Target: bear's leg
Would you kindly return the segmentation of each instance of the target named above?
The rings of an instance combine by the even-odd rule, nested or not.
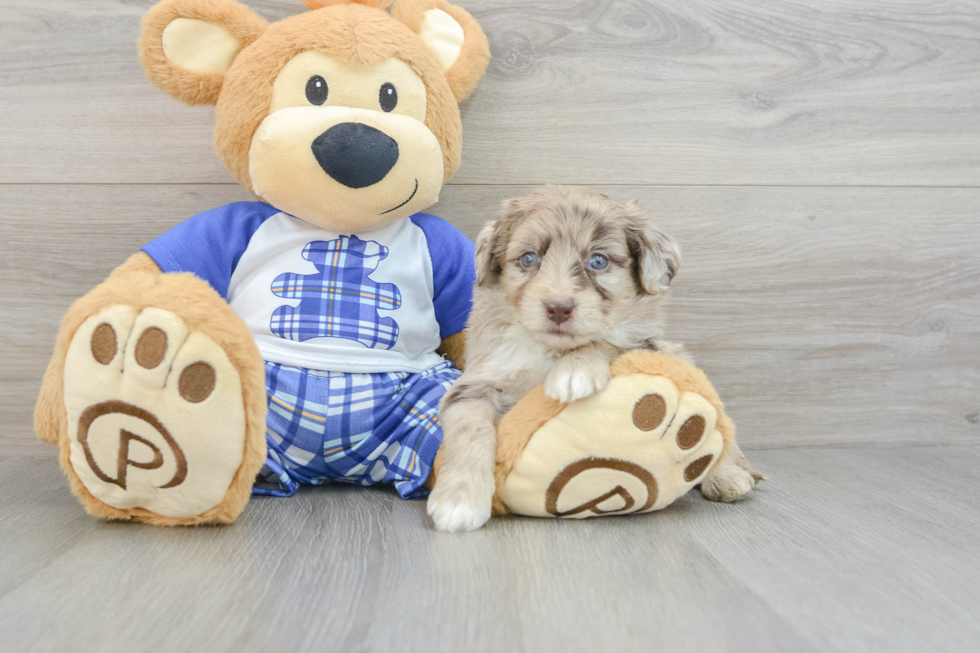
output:
[[[566,405],[549,398],[542,386],[533,390],[502,418],[497,430],[496,489],[493,513],[576,518],[660,510],[700,483],[707,493],[718,491],[730,501],[746,494],[762,474],[751,470],[735,443],[735,428],[715,390],[701,371],[679,357],[646,351],[632,351],[611,364],[611,380],[602,392]],[[732,483],[734,487],[712,485],[720,481]]]
[[[442,440],[442,431],[437,414],[439,402],[460,373],[447,360],[420,373],[325,373],[267,363],[269,410],[267,424],[269,458],[256,494],[290,495],[299,486],[337,481],[359,485],[392,484],[403,498],[418,498],[427,495],[431,468]]]
[[[732,442],[729,450],[700,485],[702,496],[711,501],[728,502],[734,501],[744,496],[760,481],[765,479],[765,475],[753,469],[736,442]],[[661,353],[677,357],[689,363],[694,364],[693,356],[679,343],[658,340],[658,348]]]
[[[460,374],[450,361],[444,361],[422,372],[410,375],[403,379],[394,392],[374,433],[374,437],[389,443],[386,454],[378,459],[378,463],[384,461],[385,472],[381,482],[393,482],[397,491],[404,498],[421,498],[427,496],[431,488],[436,458],[443,441],[442,419],[439,413],[440,402]]]
[[[265,396],[263,364],[246,325],[206,283],[190,275],[121,270],[75,304],[67,314],[36,410],[36,425],[41,438],[60,445],[61,462],[74,491],[91,514],[112,519],[129,519],[167,525],[233,521],[249,498],[253,480],[265,457]]]

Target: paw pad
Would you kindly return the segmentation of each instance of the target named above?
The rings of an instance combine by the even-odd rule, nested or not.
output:
[[[696,480],[708,467],[714,458],[714,456],[709,454],[698,459],[688,465],[684,471],[684,479],[689,482]]]
[[[502,485],[499,498],[516,514],[577,518],[661,510],[702,480],[723,450],[724,438],[716,428],[718,412],[701,393],[680,390],[667,376],[635,373],[613,378],[602,392],[564,407],[533,434]]]
[[[568,465],[554,479],[546,492],[546,511],[555,517],[590,516],[586,513],[597,515],[635,511],[642,512],[651,508],[657,500],[658,493],[656,480],[649,471],[633,463],[623,460],[611,458],[594,458],[590,457]],[[559,509],[559,504],[563,502],[562,492],[569,487],[569,494],[583,494],[568,486],[578,483],[586,486],[591,485],[586,477],[594,470],[612,470],[630,476],[642,486],[643,492],[640,496],[643,503],[637,507],[637,500],[627,488],[618,483],[611,490],[565,510]],[[589,494],[589,488],[582,488],[585,495]],[[630,486],[637,483],[625,483]]]
[[[182,451],[167,430],[154,415],[145,410],[122,401],[107,401],[88,407],[79,418],[77,439],[83,450],[91,471],[101,480],[126,490],[128,469],[132,467],[147,470],[155,470],[164,466],[164,455],[161,448],[148,439],[140,436],[124,429],[120,429],[119,446],[113,477],[103,470],[96,459],[88,440],[91,425],[99,418],[109,415],[117,415],[133,417],[156,430],[168,446],[168,454],[175,459],[174,472],[171,478],[160,488],[165,489],[181,485],[186,477],[187,471],[186,460]],[[131,443],[135,441],[145,447],[154,455],[151,461],[141,461],[132,459],[130,455]]]
[[[635,404],[632,417],[634,425],[642,431],[650,431],[658,427],[663,421],[667,412],[667,405],[663,397],[658,394],[649,394],[644,396]]]
[[[683,450],[688,450],[699,443],[705,432],[705,419],[700,415],[693,415],[685,421],[678,431],[677,438],[677,444]]]
[[[134,358],[139,365],[147,369],[154,369],[162,362],[167,352],[168,346],[168,338],[165,332],[161,329],[157,327],[149,327],[142,332],[138,339],[134,354]]]
[[[216,373],[213,367],[207,363],[198,361],[185,368],[180,376],[178,386],[180,396],[192,403],[199,403],[208,397],[214,389],[216,381]]]
[[[107,323],[102,323],[97,326],[92,335],[91,342],[91,352],[94,359],[99,363],[103,365],[107,365],[114,359],[117,352],[117,343],[115,331],[111,325]]]
[[[170,518],[195,516],[221,503],[244,457],[245,415],[240,375],[225,353],[210,337],[191,331],[176,314],[155,307],[139,311],[120,305],[103,310],[83,323],[72,340],[65,363],[65,403],[68,415],[71,468],[90,494],[107,505],[120,509],[141,508]]]

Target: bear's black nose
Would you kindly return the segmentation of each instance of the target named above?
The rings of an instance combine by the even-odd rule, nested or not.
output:
[[[398,160],[399,151],[396,141],[378,129],[359,123],[348,122],[335,125],[316,138],[312,144],[312,150],[316,159],[323,170],[336,181],[351,188],[362,188],[375,184],[384,178]]]

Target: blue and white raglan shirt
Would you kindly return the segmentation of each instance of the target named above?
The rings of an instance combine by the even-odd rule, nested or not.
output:
[[[327,231],[260,202],[238,202],[201,213],[180,224],[143,247],[164,272],[190,272],[206,281],[228,301],[252,332],[264,360],[289,366],[324,371],[358,373],[423,371],[443,361],[436,351],[442,339],[463,330],[469,314],[475,276],[473,243],[454,226],[435,216],[419,213],[370,232],[342,233]]]

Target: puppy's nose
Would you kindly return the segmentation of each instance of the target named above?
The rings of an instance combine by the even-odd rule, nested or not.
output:
[[[573,301],[569,299],[562,299],[560,300],[550,300],[545,302],[545,307],[549,320],[559,325],[571,318],[575,305]]]
[[[348,122],[335,125],[316,138],[312,144],[312,151],[321,168],[332,178],[343,185],[357,189],[372,185],[382,180],[394,166],[398,159],[399,151],[396,141],[378,129],[359,123]]]

